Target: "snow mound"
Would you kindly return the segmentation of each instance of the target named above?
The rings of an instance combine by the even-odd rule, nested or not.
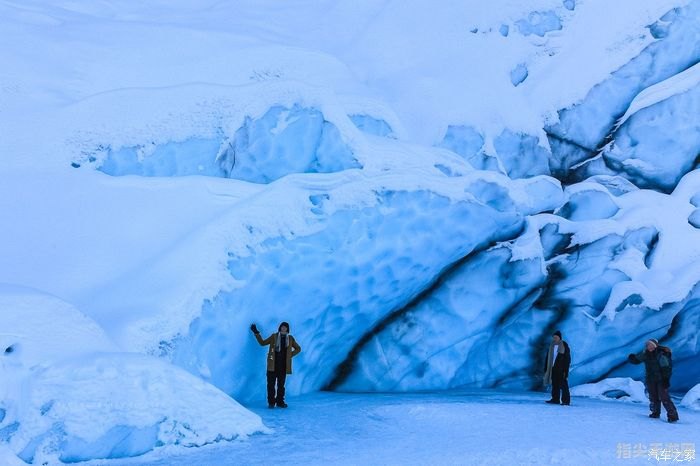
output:
[[[645,393],[644,383],[630,378],[608,378],[596,383],[583,384],[571,388],[571,395],[601,399],[612,399],[635,402],[646,402],[648,398]]]
[[[0,430],[0,455],[10,456],[8,449],[27,463],[73,462],[99,458],[119,458],[139,455],[158,447],[168,445],[197,446],[218,441],[245,437],[251,433],[267,431],[260,418],[217,389],[183,370],[151,356],[119,352],[97,324],[60,299],[24,288],[2,285],[0,289],[0,321],[3,352],[0,361]]]
[[[696,411],[700,411],[700,383],[688,391],[681,401],[680,405]]]
[[[118,458],[136,456],[164,445],[198,446],[222,440],[230,440],[265,430],[260,418],[244,408],[221,391],[184,371],[155,358],[133,353],[87,353],[82,357],[62,362],[32,374],[24,382],[26,390],[20,418],[15,420],[16,430],[9,440],[11,446],[24,461],[32,462],[39,456],[57,456],[62,462],[73,462],[99,458]]]
[[[80,355],[87,350],[104,352],[117,351],[116,347],[99,325],[69,304],[53,296],[39,292],[29,288],[0,283],[0,341],[0,350],[3,366],[22,366],[26,368]]]

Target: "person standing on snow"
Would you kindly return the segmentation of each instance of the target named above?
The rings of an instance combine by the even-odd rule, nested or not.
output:
[[[551,404],[560,404],[560,393],[561,395],[561,405],[570,405],[570,395],[568,383],[568,376],[571,360],[569,344],[562,340],[562,333],[558,330],[553,333],[552,340],[547,355],[544,368],[545,372],[543,382],[545,386],[552,385],[551,399],[545,402]]]
[[[669,395],[670,381],[672,373],[672,356],[670,348],[660,345],[657,339],[649,339],[645,345],[645,350],[636,354],[629,354],[628,361],[633,364],[639,364],[643,362],[645,365],[645,381],[650,403],[650,418],[660,418],[662,403],[667,413],[667,420],[672,423],[679,420],[678,412]]]
[[[292,373],[292,358],[301,352],[301,348],[297,343],[293,336],[289,333],[289,324],[283,321],[279,326],[277,333],[273,333],[268,338],[263,339],[255,324],[252,324],[250,328],[259,344],[262,346],[269,345],[267,360],[267,399],[269,408],[279,407],[284,408],[288,406],[284,400],[286,375]],[[277,389],[275,394],[275,385],[276,383]]]

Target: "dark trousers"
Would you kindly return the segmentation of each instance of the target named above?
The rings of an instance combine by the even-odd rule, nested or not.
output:
[[[552,371],[552,390],[551,395],[552,399],[556,402],[561,401],[561,403],[568,404],[570,403],[570,395],[568,381],[563,371]],[[561,399],[559,398],[561,393]]]
[[[656,415],[660,415],[662,403],[666,411],[669,420],[678,420],[678,413],[674,404],[670,398],[668,389],[663,386],[661,382],[649,382],[646,384],[650,403],[650,409],[652,414]]]
[[[284,403],[285,390],[286,372],[285,370],[267,371],[267,399],[269,405],[280,404]],[[276,395],[275,393],[275,384],[277,385]]]

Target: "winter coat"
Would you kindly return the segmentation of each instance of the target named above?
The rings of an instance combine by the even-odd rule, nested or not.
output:
[[[672,373],[672,354],[669,348],[663,346],[659,346],[650,352],[645,350],[636,354],[630,354],[628,358],[629,362],[633,364],[645,363],[645,377],[647,383],[656,383],[664,381],[670,381]]]
[[[545,374],[543,379],[544,385],[551,385],[552,381],[552,374],[554,373],[563,374],[564,378],[568,378],[569,368],[570,370],[571,357],[569,344],[562,340],[557,344],[559,345],[557,355],[553,365],[551,362],[553,358],[553,351],[555,344],[554,342],[551,343],[545,359],[544,370]]]
[[[255,334],[256,339],[261,346],[269,345],[267,360],[267,372],[274,372],[275,368],[275,350],[277,339],[280,333],[274,333],[264,340],[259,333]],[[288,347],[286,353],[286,374],[292,374],[292,358],[301,352],[301,348],[292,335],[288,335]]]

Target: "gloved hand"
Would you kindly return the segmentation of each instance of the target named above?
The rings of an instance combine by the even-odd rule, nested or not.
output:
[[[256,326],[257,325],[253,323],[250,327],[251,331],[255,334],[259,334],[260,333],[257,328]]]
[[[637,363],[638,361],[638,360],[635,354],[631,353],[628,356],[628,361],[632,363]]]
[[[663,387],[663,388],[667,389],[670,388],[670,381],[668,378],[664,378],[661,383]]]

